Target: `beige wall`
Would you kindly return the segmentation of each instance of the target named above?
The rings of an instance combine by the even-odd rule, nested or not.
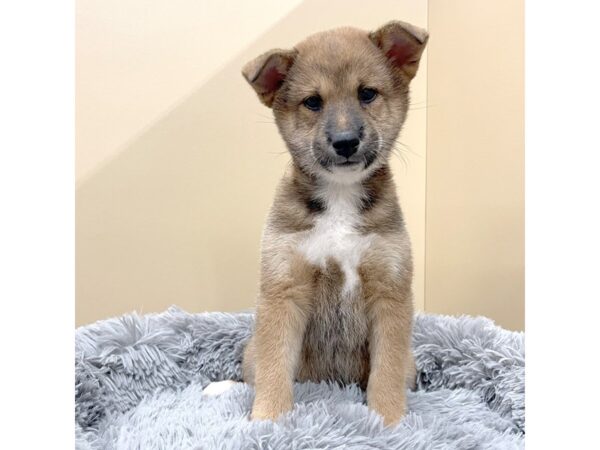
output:
[[[290,46],[311,33],[343,24],[372,29],[395,17],[430,29],[431,40],[412,90],[413,105],[398,147],[406,161],[394,156],[392,163],[413,244],[415,259],[415,301],[418,309],[451,314],[484,314],[513,329],[523,328],[523,5],[517,0],[428,0],[381,0],[373,2],[354,0],[261,0],[259,9],[255,2],[207,0],[77,0],[77,112],[76,285],[77,325],[131,311],[161,311],[173,303],[189,311],[219,310],[232,311],[253,306],[256,295],[260,231],[277,182],[289,159],[267,108],[262,107],[239,73],[244,62],[269,48]]]
[[[429,46],[427,137],[426,295],[425,307],[428,312],[452,314],[462,313],[490,316],[503,326],[513,329],[523,329],[524,323],[524,8],[521,0],[429,0],[429,28],[431,35]]]
[[[220,310],[232,311],[253,306],[256,294],[260,232],[277,182],[289,160],[267,108],[261,106],[239,71],[246,61],[269,48],[290,46],[310,33],[337,26],[350,25],[372,29],[395,17],[427,27],[427,0],[381,0],[373,2],[354,0],[307,1],[269,0],[260,2],[197,0],[77,0],[77,23],[76,126],[77,130],[76,253],[76,319],[78,325],[130,311],[161,311],[173,303],[189,311]],[[424,308],[426,87],[427,56],[413,85],[413,108],[401,138],[406,164],[396,157],[392,162],[414,247],[416,268],[415,287],[417,308]]]

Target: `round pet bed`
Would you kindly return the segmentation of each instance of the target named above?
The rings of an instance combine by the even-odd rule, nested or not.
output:
[[[397,426],[385,429],[379,416],[367,409],[364,392],[354,385],[341,387],[335,384],[296,383],[294,410],[274,422],[253,422],[248,420],[253,398],[253,388],[242,382],[219,396],[203,396],[202,389],[213,380],[240,380],[240,365],[243,348],[251,332],[254,316],[250,313],[214,313],[190,314],[173,307],[164,313],[144,315],[131,314],[76,329],[76,445],[77,449],[353,449],[517,449],[524,448],[524,334],[501,329],[488,319],[480,317],[453,317],[425,314],[417,315],[413,335],[413,345],[418,375],[416,391],[408,393],[408,414]]]

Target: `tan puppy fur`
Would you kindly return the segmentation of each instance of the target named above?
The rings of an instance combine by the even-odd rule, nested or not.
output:
[[[409,83],[415,74],[428,37],[426,32],[403,22],[392,22],[371,33],[351,28],[342,28],[313,35],[290,50],[271,50],[244,66],[243,74],[266,106],[272,107],[277,125],[292,157],[292,166],[279,185],[262,238],[261,277],[255,331],[245,350],[243,365],[244,380],[255,385],[256,394],[252,412],[252,419],[274,419],[293,407],[293,381],[328,380],[343,383],[358,383],[366,389],[368,406],[383,416],[385,424],[396,423],[405,413],[405,390],[414,379],[414,365],[410,348],[413,313],[411,285],[412,265],[410,246],[388,163],[391,148],[404,122],[409,103]]]

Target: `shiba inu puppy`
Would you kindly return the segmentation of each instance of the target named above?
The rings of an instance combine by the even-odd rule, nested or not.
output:
[[[413,318],[411,249],[388,162],[392,147],[403,125],[409,105],[409,84],[417,71],[428,37],[425,31],[406,23],[394,21],[371,33],[349,27],[314,34],[290,50],[272,49],[248,63],[241,71],[263,103],[272,109],[280,133],[292,157],[292,165],[281,181],[263,233],[261,260],[261,278],[254,333],[245,350],[243,361],[243,379],[254,385],[256,393],[252,413],[252,419],[275,419],[293,407],[293,381],[330,381],[359,384],[366,389],[368,406],[381,415],[387,425],[395,423],[405,415],[406,388],[414,381],[414,366],[410,345]]]

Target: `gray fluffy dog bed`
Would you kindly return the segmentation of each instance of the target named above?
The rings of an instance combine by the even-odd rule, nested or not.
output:
[[[173,307],[160,315],[128,315],[79,328],[76,332],[76,445],[78,449],[425,449],[515,449],[524,447],[524,334],[504,330],[484,318],[442,316],[422,314],[416,318],[413,340],[418,375],[417,390],[408,394],[408,415],[395,428],[384,428],[379,417],[365,406],[365,394],[355,385],[343,387],[325,383],[296,384],[294,409],[276,422],[252,422],[248,420],[254,389],[241,383],[217,397],[202,396],[202,389],[211,381],[240,378],[240,361],[244,345],[251,331],[254,316],[248,313],[230,314],[219,313],[189,314]]]

